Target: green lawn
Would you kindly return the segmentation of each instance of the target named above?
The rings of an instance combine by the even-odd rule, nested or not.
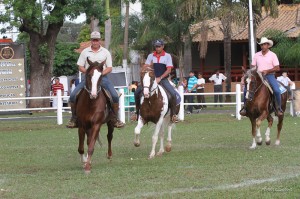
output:
[[[134,130],[136,123],[128,123],[125,129],[115,131],[113,142],[113,161],[108,161],[105,156],[107,148],[106,133],[106,127],[103,127],[101,135],[103,147],[97,145],[92,160],[92,173],[86,176],[82,169],[77,150],[78,142],[76,129],[66,129],[63,125],[57,126],[55,118],[27,121],[0,121],[0,198],[26,199],[41,198],[70,198],[74,199],[91,198],[184,198],[267,198],[300,198],[300,143],[299,118],[286,117],[281,137],[281,146],[274,146],[276,134],[276,121],[272,129],[271,134],[272,142],[270,146],[263,145],[254,150],[248,149],[252,142],[250,122],[246,117],[239,121],[227,114],[196,114],[185,116],[185,121],[177,124],[173,133],[172,151],[152,160],[147,160],[151,147],[151,138],[154,125],[148,125],[143,128],[141,138],[141,146],[137,148],[133,146]],[[262,130],[267,129],[265,121]]]

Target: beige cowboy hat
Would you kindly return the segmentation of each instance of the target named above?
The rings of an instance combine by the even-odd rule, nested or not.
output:
[[[273,41],[268,39],[269,38],[263,37],[262,37],[260,41],[261,42],[257,44],[262,45],[260,44],[268,43],[270,48],[271,47],[273,46]]]

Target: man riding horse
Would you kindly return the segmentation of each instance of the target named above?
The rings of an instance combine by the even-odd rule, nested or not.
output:
[[[93,62],[97,62],[101,63],[101,62],[105,61],[105,66],[104,64],[103,69],[101,85],[104,89],[110,93],[112,100],[110,104],[113,112],[111,113],[112,117],[112,121],[114,125],[114,127],[119,128],[124,127],[125,124],[118,119],[119,103],[119,97],[113,85],[109,80],[107,76],[112,70],[112,60],[110,52],[108,50],[101,46],[100,41],[100,33],[96,31],[91,33],[91,46],[84,49],[81,53],[77,62],[77,64],[79,67],[79,71],[83,73],[82,76],[81,81],[76,87],[70,95],[69,101],[71,105],[72,116],[67,126],[69,128],[76,128],[77,126],[76,108],[75,104],[76,100],[76,97],[85,85],[85,74],[89,66],[87,62],[87,57]],[[110,102],[110,97],[106,96],[109,99],[106,101]]]
[[[264,77],[268,82],[272,88],[275,96],[275,103],[277,116],[282,116],[283,112],[281,106],[281,94],[278,83],[275,77],[275,72],[279,71],[280,70],[279,65],[279,61],[276,54],[269,49],[273,46],[273,41],[266,38],[267,37],[262,37],[260,43],[257,43],[261,46],[261,51],[257,52],[254,56],[252,62],[252,67],[257,67],[257,71],[261,72]],[[240,110],[240,115],[245,116],[247,116],[247,111],[245,107],[246,99],[245,100],[246,91],[246,87],[244,90],[244,107]]]
[[[161,40],[156,40],[154,43],[155,48],[154,52],[148,55],[147,59],[143,68],[152,67],[153,67],[156,79],[156,82],[165,88],[170,95],[171,95],[170,104],[170,108],[171,110],[170,115],[171,121],[176,124],[179,120],[176,114],[176,92],[175,90],[169,82],[167,78],[169,74],[170,74],[173,67],[172,58],[170,54],[165,52],[164,49],[164,42]],[[142,87],[140,86],[136,89],[135,93],[136,111],[137,119],[138,119],[140,107],[140,96],[142,91]]]

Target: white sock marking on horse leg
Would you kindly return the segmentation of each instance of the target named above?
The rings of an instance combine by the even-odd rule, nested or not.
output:
[[[141,117],[139,117],[137,126],[135,128],[135,132],[134,132],[135,134],[134,145],[139,146],[140,144],[140,138],[139,140],[141,129],[143,126],[144,125],[142,121]]]
[[[270,129],[271,128],[267,127],[265,135],[265,138],[266,142],[270,141]]]
[[[164,152],[164,127],[165,129],[164,124],[162,124],[160,131],[159,135],[160,133],[160,148],[158,153],[156,154],[159,156],[161,156]]]
[[[261,137],[260,127],[258,127],[256,131],[256,134],[257,142],[260,143],[262,142],[262,135]]]
[[[250,149],[255,149],[256,147],[256,141],[254,137],[253,140],[251,147],[250,145]]]
[[[155,155],[155,149],[158,138],[158,134],[162,125],[163,121],[163,115],[162,115],[156,125],[156,127],[152,137],[152,149],[149,156],[149,159],[153,158]]]

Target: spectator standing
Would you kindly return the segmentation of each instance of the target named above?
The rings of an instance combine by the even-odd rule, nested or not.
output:
[[[52,96],[57,96],[58,89],[59,90],[61,90],[61,96],[65,95],[64,94],[64,87],[62,83],[60,83],[60,81],[58,77],[55,77],[54,79],[55,83],[53,84],[52,85]],[[52,105],[52,107],[57,107],[58,98],[57,100],[57,98],[53,98]]]
[[[223,88],[222,84],[223,80],[226,80],[227,78],[227,77],[223,75],[223,74],[218,71],[220,70],[216,70],[215,74],[210,77],[209,80],[214,83],[214,92],[217,93],[223,92]],[[215,103],[219,102],[222,103],[223,101],[223,96],[221,95],[214,95],[214,101]],[[224,105],[220,105],[221,108]],[[215,107],[217,106],[216,104]]]
[[[288,73],[287,72],[283,72],[282,75],[282,76],[277,77],[277,81],[281,82],[287,90],[289,95],[289,100],[291,100],[292,93],[291,92],[290,86],[294,84],[294,82],[292,82],[288,76]]]
[[[197,82],[198,80],[195,76],[193,71],[190,71],[189,76],[188,85],[187,87],[188,93],[196,93]],[[193,103],[194,101],[194,95],[188,95],[188,103]],[[188,105],[188,110],[187,114],[191,114],[193,111],[193,105]]]
[[[197,86],[197,93],[204,93],[205,83],[205,79],[201,76],[203,75],[199,73],[198,75]],[[205,103],[205,96],[203,95],[197,95],[197,102],[200,103]],[[208,107],[205,105],[199,105],[199,109],[202,109]]]

